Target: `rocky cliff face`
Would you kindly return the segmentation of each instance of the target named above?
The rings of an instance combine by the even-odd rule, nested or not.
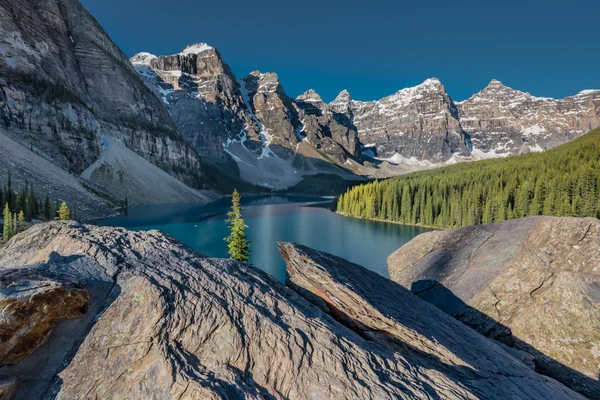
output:
[[[391,279],[410,289],[416,294],[483,334],[534,356],[536,370],[548,375],[591,398],[600,398],[600,354],[598,350],[600,343],[600,269],[600,221],[592,219],[534,217],[495,224],[428,233],[417,237],[394,253],[388,260]]]
[[[288,262],[292,286],[312,303],[258,269],[228,260],[209,259],[155,231],[137,232],[57,222],[35,226],[12,239],[0,252],[1,302],[12,302],[9,315],[5,309],[0,346],[2,352],[16,355],[0,367],[0,393],[31,399],[42,398],[70,399],[79,397],[304,399],[309,398],[355,399],[430,398],[536,398],[575,399],[580,397],[555,381],[536,374],[499,347],[392,282],[332,256],[285,244],[281,251]],[[32,331],[44,331],[44,339],[22,345],[24,322]],[[46,296],[50,292],[60,292],[60,296]],[[324,300],[314,305],[317,294]],[[36,299],[31,305],[25,298]]]
[[[132,63],[146,84],[167,106],[179,129],[199,153],[222,165],[234,159],[238,166],[242,177],[255,184],[276,188],[287,187],[299,181],[303,175],[330,172],[350,177],[348,172],[335,167],[336,163],[342,165],[350,158],[360,159],[360,148],[355,129],[350,124],[343,125],[321,100],[318,108],[313,108],[310,98],[301,96],[296,101],[286,94],[276,74],[255,71],[238,81],[216,49],[204,43],[188,46],[179,54],[158,57],[147,53],[140,53],[131,58]]]
[[[353,115],[352,121],[358,130],[360,139],[364,147],[379,158],[388,158],[399,163],[404,159],[425,160],[437,163],[449,160],[454,154],[469,157],[468,139],[459,122],[458,109],[438,79],[429,79],[420,85],[402,90],[378,101],[369,102],[351,101],[349,107]],[[340,105],[340,96],[333,102]]]
[[[600,91],[584,91],[576,95],[560,100],[537,97],[505,86],[497,80],[493,80],[485,89],[468,99],[458,104],[461,125],[471,138],[474,154],[482,157],[501,156],[526,152],[546,150],[571,140],[600,126]]]
[[[143,83],[126,57],[110,39],[89,13],[75,0],[42,1],[2,0],[0,4],[0,117],[0,132],[73,174],[80,174],[98,159],[103,149],[102,136],[116,138],[142,157],[190,185],[202,187],[202,174],[199,159],[178,133],[167,111]]]

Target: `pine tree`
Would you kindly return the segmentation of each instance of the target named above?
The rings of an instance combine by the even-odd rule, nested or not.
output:
[[[242,262],[247,262],[250,258],[250,242],[245,232],[248,227],[245,223],[242,214],[242,208],[240,204],[241,198],[237,190],[234,190],[232,198],[232,209],[227,215],[228,229],[230,233],[229,237],[225,238],[231,259]]]
[[[6,243],[13,235],[13,228],[12,215],[8,202],[7,202],[4,209],[3,214],[4,223],[3,230],[3,242]]]
[[[71,214],[69,209],[67,206],[66,202],[63,201],[59,209],[58,214],[59,220],[70,220],[71,218],[70,214]]]
[[[18,215],[17,220],[17,228],[16,233],[22,232],[26,230],[27,227],[26,222],[25,214],[24,214],[23,210],[21,210]]]

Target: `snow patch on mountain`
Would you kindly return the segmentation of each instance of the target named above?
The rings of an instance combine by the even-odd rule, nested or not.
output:
[[[178,54],[182,55],[199,54],[206,51],[214,49],[213,47],[205,43],[198,43],[186,47],[183,51]]]

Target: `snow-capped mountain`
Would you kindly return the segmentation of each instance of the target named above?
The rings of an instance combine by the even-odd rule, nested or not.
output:
[[[431,78],[414,87],[404,89],[377,101],[356,101],[345,89],[328,105],[312,88],[294,99],[288,96],[275,73],[253,72],[238,81],[215,48],[203,43],[189,46],[178,54],[158,57],[148,53],[139,53],[130,60],[147,84],[167,107],[179,129],[200,154],[222,163],[235,161],[243,178],[253,183],[270,187],[285,187],[300,180],[303,175],[323,172],[350,175],[387,176],[409,170],[483,158],[498,157],[530,151],[541,151],[558,145],[600,126],[600,91],[585,91],[562,100],[540,98],[509,88],[494,80],[481,92],[462,102],[454,102],[438,79]]]
[[[157,57],[148,53],[140,53],[131,58],[132,63],[148,87],[162,100],[182,133],[200,154],[222,164],[235,161],[243,178],[254,184],[277,188],[287,187],[296,183],[306,174],[333,173],[351,178],[352,172],[341,169],[334,164],[343,165],[349,158],[360,159],[360,148],[356,130],[344,117],[340,118],[313,92],[294,100],[286,94],[275,73],[263,73],[256,71],[238,81],[216,49],[204,43],[189,46],[178,54]]]
[[[504,86],[499,80],[492,80],[487,87],[467,100],[458,104],[461,125],[471,138],[473,152],[484,157],[496,155],[516,154],[526,151],[539,151],[554,147],[579,136],[599,126],[600,122],[600,90],[588,90],[561,100],[538,97]]]

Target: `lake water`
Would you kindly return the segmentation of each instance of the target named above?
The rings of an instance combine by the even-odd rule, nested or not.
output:
[[[281,281],[285,281],[285,265],[277,250],[276,241],[294,242],[336,255],[371,269],[388,278],[386,259],[391,253],[416,236],[430,229],[426,228],[347,218],[330,211],[333,199],[305,196],[249,196],[242,199],[244,219],[249,227],[248,234],[252,243],[252,264],[271,274]],[[228,257],[225,239],[228,233],[225,218],[231,204],[229,197],[205,205],[183,204],[154,205],[129,209],[129,214],[99,221],[99,225],[123,227],[134,230],[157,229],[176,238],[191,247],[211,257]]]

